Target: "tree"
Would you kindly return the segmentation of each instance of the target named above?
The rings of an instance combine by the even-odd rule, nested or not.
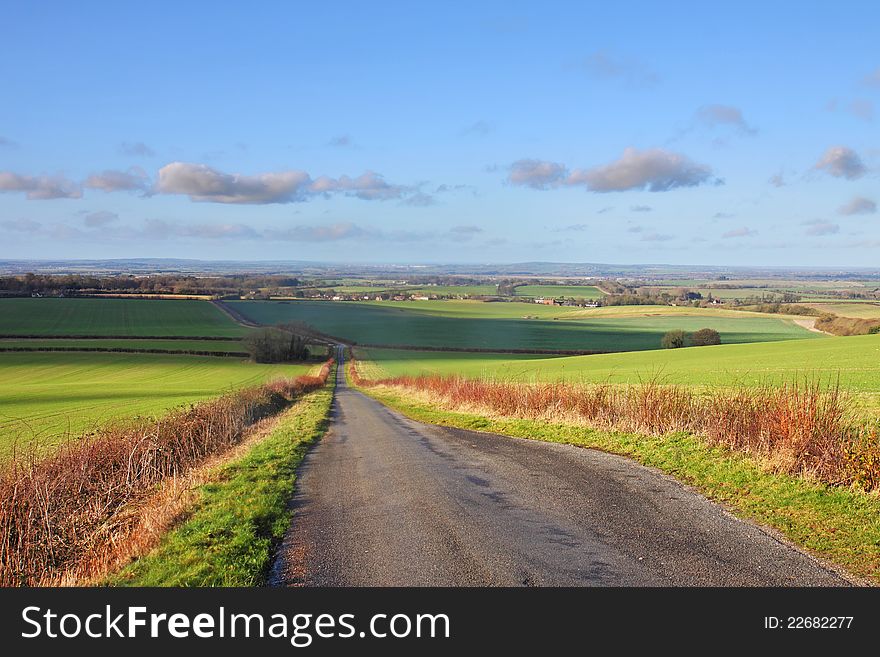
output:
[[[686,347],[687,342],[687,334],[682,330],[673,330],[666,333],[661,340],[661,344],[662,348],[670,349]]]
[[[295,332],[279,328],[263,328],[250,333],[243,341],[244,346],[254,361],[260,363],[273,363],[303,360],[308,359],[309,353],[305,337]]]
[[[704,328],[694,332],[690,336],[690,343],[694,346],[704,346],[721,344],[721,339],[720,334],[716,330],[709,328]]]

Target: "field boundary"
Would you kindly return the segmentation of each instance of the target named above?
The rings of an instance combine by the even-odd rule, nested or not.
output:
[[[210,351],[202,350],[149,349],[113,347],[0,347],[0,353],[7,352],[87,352],[110,353],[132,353],[155,354],[185,355],[248,358],[249,354],[245,352]]]
[[[213,299],[208,302],[220,310],[238,324],[248,328],[259,328],[265,325],[263,325],[248,319],[242,314],[225,303],[221,300]]]
[[[198,468],[181,482],[173,481],[147,502],[142,510],[143,539],[132,546],[103,577],[97,577],[88,583],[115,586],[263,586],[269,581],[272,565],[284,534],[289,529],[293,511],[290,502],[295,491],[299,464],[311,446],[323,436],[329,426],[329,413],[334,391],[332,382],[298,398],[289,409],[255,427],[244,441],[222,456]],[[236,517],[231,532],[229,515]]]
[[[68,339],[123,340],[176,340],[199,341],[222,341],[233,342],[240,341],[241,336],[189,336],[183,335],[179,336],[175,335],[171,336],[167,335],[152,336],[134,335],[105,335],[83,334],[0,334],[0,340],[5,339],[42,339],[46,340],[59,339],[57,340]]]
[[[395,345],[352,342],[347,344],[351,346],[368,349],[380,349],[395,350],[441,352],[480,353],[519,354],[574,356],[608,354],[625,352],[613,352],[597,350],[556,350],[534,349],[505,349],[470,347],[439,347],[433,346],[425,347],[414,345]]]

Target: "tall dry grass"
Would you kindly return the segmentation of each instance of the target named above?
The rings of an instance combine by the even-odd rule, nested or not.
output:
[[[807,380],[776,386],[769,385],[699,392],[690,388],[651,381],[632,385],[549,383],[522,384],[505,381],[471,379],[455,376],[409,376],[367,381],[358,372],[357,363],[352,360],[351,375],[356,385],[396,387],[425,397],[447,409],[499,417],[586,425],[600,429],[660,436],[675,432],[687,432],[703,437],[708,443],[755,455],[777,471],[810,477],[835,486],[855,486],[869,491],[880,490],[880,437],[877,424],[857,420],[851,399],[835,385],[829,387]]]
[[[94,562],[103,561],[117,542],[127,541],[139,517],[127,511],[171,479],[182,478],[207,459],[223,453],[240,443],[254,424],[284,409],[298,396],[324,385],[332,365],[328,360],[317,375],[278,380],[254,388],[242,390],[184,409],[175,411],[156,421],[143,421],[107,427],[91,438],[66,443],[48,457],[40,458],[35,451],[13,460],[0,475],[0,586],[50,585],[77,579],[77,575],[94,571]]]

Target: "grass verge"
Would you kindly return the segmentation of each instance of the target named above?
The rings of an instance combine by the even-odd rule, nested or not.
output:
[[[327,427],[327,417],[332,399],[332,387],[328,386],[304,396],[282,415],[275,428],[240,458],[220,466],[209,477],[210,481],[199,487],[195,501],[186,519],[167,534],[156,548],[109,578],[107,584],[121,586],[260,586],[266,583],[274,548],[283,536],[291,521],[289,503],[295,483],[297,467],[311,444],[323,435]]]
[[[721,447],[711,447],[696,436],[681,432],[660,437],[592,429],[588,427],[521,419],[492,418],[442,409],[416,398],[413,392],[385,387],[359,387],[362,392],[416,420],[428,423],[591,448],[630,457],[646,465],[657,468],[694,487],[709,498],[723,504],[736,515],[769,527],[818,557],[825,559],[874,584],[880,584],[880,496],[848,488],[829,486],[794,476],[771,472],[756,459]]]

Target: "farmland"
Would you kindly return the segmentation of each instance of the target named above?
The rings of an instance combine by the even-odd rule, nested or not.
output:
[[[770,343],[736,344],[679,349],[567,357],[542,358],[532,355],[423,352],[377,349],[357,349],[358,356],[367,361],[366,375],[374,377],[408,374],[459,374],[470,377],[486,377],[522,381],[549,381],[558,380],[619,383],[635,383],[656,377],[667,383],[694,386],[729,386],[777,383],[806,375],[834,382],[839,375],[842,388],[855,392],[880,396],[880,335],[868,335]]]
[[[380,303],[300,301],[281,302],[249,301],[229,303],[233,308],[253,321],[265,324],[293,321],[304,322],[327,334],[362,344],[453,348],[604,351],[627,351],[659,348],[662,335],[672,329],[692,331],[708,326],[720,331],[724,343],[752,342],[822,338],[819,334],[804,329],[788,319],[775,316],[687,308],[686,312],[670,307],[667,313],[655,308],[629,310],[625,313],[609,308],[592,315],[591,310],[517,303],[490,303],[459,301]]]
[[[0,351],[17,350],[91,350],[122,351],[126,350],[139,351],[206,351],[222,353],[239,353],[243,351],[242,342],[235,340],[160,339],[80,338],[33,338],[29,339],[5,338],[0,340]]]
[[[571,298],[597,299],[602,297],[603,293],[595,286],[566,285],[524,285],[516,287],[515,292],[517,296],[556,298],[560,297]]]
[[[132,336],[226,337],[235,338],[243,335],[248,331],[207,301],[190,300],[60,298],[0,298],[0,335],[37,336]]]
[[[806,305],[820,311],[834,314],[842,317],[862,319],[871,319],[880,318],[880,304],[865,302],[847,302],[845,303],[811,303]]]
[[[16,438],[27,443],[34,439],[45,445],[57,443],[66,433],[76,436],[107,421],[138,415],[154,415],[163,413],[173,407],[218,395],[227,390],[253,385],[274,378],[304,374],[311,365],[257,365],[241,359],[169,355],[89,353],[0,353],[0,458],[8,455]]]

